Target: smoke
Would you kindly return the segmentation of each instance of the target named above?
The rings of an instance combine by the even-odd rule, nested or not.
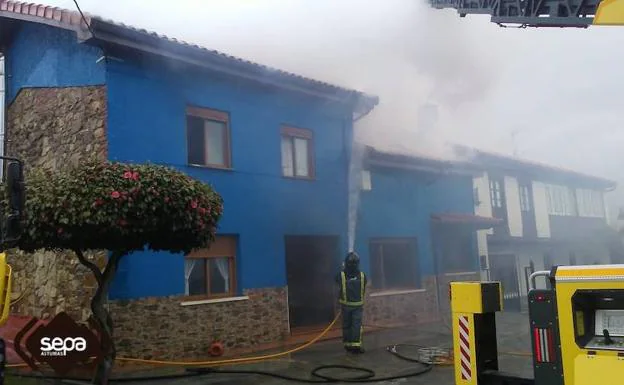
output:
[[[356,140],[383,149],[440,157],[454,156],[446,143],[457,133],[456,122],[466,106],[479,102],[497,81],[497,75],[502,69],[501,55],[495,54],[505,41],[501,34],[499,40],[483,39],[484,29],[495,28],[486,21],[480,24],[468,23],[451,10],[434,10],[423,0],[259,0],[182,0],[173,8],[169,3],[146,0],[112,1],[81,0],[81,7],[88,12],[258,62],[347,87],[355,88],[380,96],[380,106],[357,125]],[[73,0],[50,0],[46,2],[73,9]],[[435,117],[420,117],[436,109]]]

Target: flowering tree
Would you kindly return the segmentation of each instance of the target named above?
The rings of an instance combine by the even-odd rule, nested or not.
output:
[[[90,161],[77,167],[54,172],[46,171],[35,171],[26,179],[26,202],[23,234],[17,247],[25,251],[64,249],[73,250],[80,262],[92,272],[99,286],[91,302],[93,317],[109,344],[103,344],[106,359],[99,365],[93,383],[106,383],[115,358],[115,349],[112,340],[113,322],[104,304],[112,281],[121,258],[135,251],[145,250],[179,252],[187,253],[194,249],[208,246],[214,239],[216,227],[222,213],[222,199],[211,187],[173,169],[152,165],[137,165],[95,161]],[[102,270],[84,255],[85,250],[109,250],[109,255],[106,266]]]

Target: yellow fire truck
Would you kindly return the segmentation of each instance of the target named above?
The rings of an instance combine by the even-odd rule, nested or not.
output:
[[[453,318],[455,381],[458,385],[624,385],[624,265],[592,265],[588,266],[558,266],[549,271],[534,272],[531,276],[528,296],[530,337],[532,342],[534,378],[527,378],[500,372],[498,366],[495,313],[502,310],[502,294],[500,282],[452,282],[451,287],[451,303]],[[550,284],[550,289],[535,289],[535,279],[544,275]]]

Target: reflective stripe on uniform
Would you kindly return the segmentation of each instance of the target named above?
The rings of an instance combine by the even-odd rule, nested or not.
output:
[[[361,300],[357,302],[351,302],[347,301],[346,284],[346,276],[345,272],[341,272],[341,295],[340,304],[348,306],[362,306],[364,303],[364,293],[365,289],[364,280],[364,273],[360,271],[360,279],[361,291],[360,289],[361,296]]]

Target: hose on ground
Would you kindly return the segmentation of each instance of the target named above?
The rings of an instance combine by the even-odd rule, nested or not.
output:
[[[422,367],[417,370],[406,373],[383,377],[376,377],[375,371],[369,368],[346,365],[322,365],[314,368],[310,373],[310,378],[303,378],[290,376],[274,372],[257,370],[220,369],[212,367],[186,368],[186,373],[153,376],[113,378],[108,381],[112,383],[125,382],[156,381],[170,379],[179,379],[187,377],[193,377],[222,374],[258,375],[276,378],[292,382],[307,383],[334,383],[338,382],[355,383],[368,383],[388,381],[404,378],[416,377],[424,374],[432,370],[435,365],[423,362],[417,359],[411,358],[396,352],[396,347],[401,345],[392,345],[385,348],[387,351],[400,359],[419,364]],[[70,378],[29,374],[11,373],[9,372],[5,375],[14,377],[53,380],[80,381],[88,383],[91,379],[81,378]],[[339,369],[351,372],[361,373],[351,376],[340,377],[330,376],[324,371]]]
[[[415,377],[425,374],[433,369],[433,365],[429,364],[421,363],[422,367],[421,369],[407,373],[382,377],[376,377],[376,373],[372,369],[361,367],[346,365],[324,365],[316,367],[310,372],[311,378],[303,378],[290,376],[272,372],[256,370],[234,370],[210,368],[194,368],[188,369],[190,372],[208,374],[236,374],[259,375],[271,377],[288,381],[294,382],[318,384],[325,383],[369,383],[391,381],[399,379]],[[351,377],[341,377],[331,376],[327,374],[321,374],[321,372],[330,369],[341,369],[353,372],[360,372],[364,374]]]

